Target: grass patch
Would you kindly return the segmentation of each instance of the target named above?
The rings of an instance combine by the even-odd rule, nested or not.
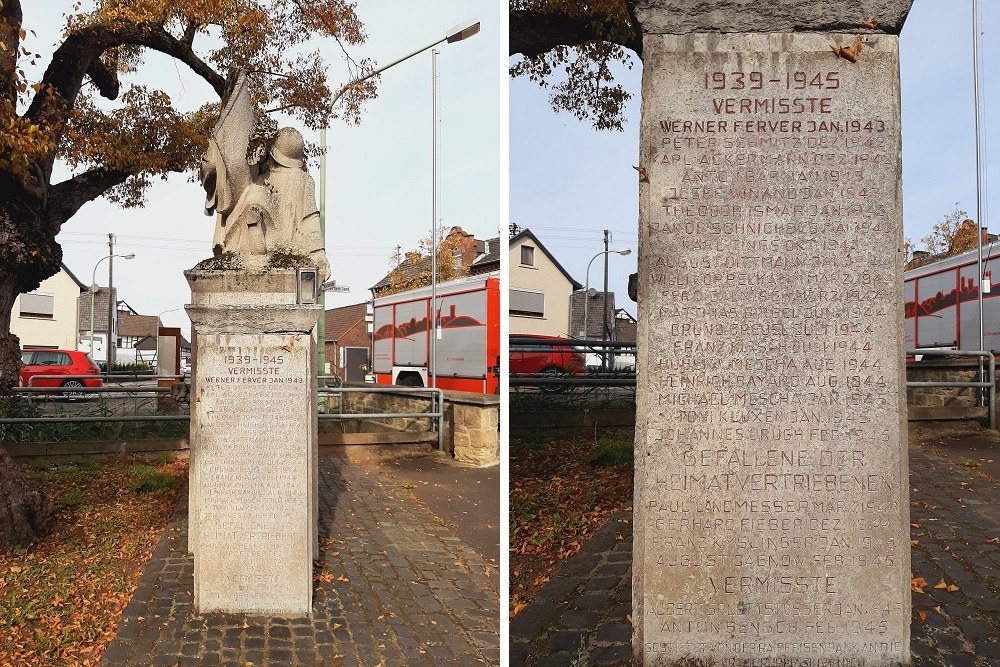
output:
[[[596,466],[632,466],[634,459],[634,445],[631,439],[609,437],[602,435],[596,440],[594,451],[590,457],[590,463]]]
[[[154,494],[140,493],[133,488],[135,466],[131,460],[119,459],[104,460],[81,459],[47,464],[29,464],[26,468],[34,484],[58,501],[52,532],[36,544],[0,556],[0,665],[97,665],[105,646],[114,637],[119,619],[136,586],[143,565],[147,561],[179,497],[179,481],[187,474],[185,461],[148,469],[173,481],[172,491]]]
[[[63,494],[62,500],[62,504],[69,507],[79,505],[83,497],[83,493],[81,489],[76,488],[70,490]]]
[[[136,491],[142,493],[148,493],[171,490],[177,487],[178,482],[174,477],[158,468],[150,466],[137,466],[132,468],[131,472],[134,478],[132,488]]]

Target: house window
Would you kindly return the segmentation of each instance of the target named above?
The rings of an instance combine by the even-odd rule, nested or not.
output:
[[[53,319],[54,315],[54,296],[45,294],[35,293],[28,293],[20,295],[20,303],[19,316],[23,318]]]
[[[512,288],[510,291],[509,311],[511,315],[534,317],[544,317],[544,293],[538,292],[534,292]]]
[[[534,266],[534,248],[523,244],[520,248],[521,255],[520,264],[523,266]]]

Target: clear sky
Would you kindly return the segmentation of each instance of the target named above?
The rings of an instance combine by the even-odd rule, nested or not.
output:
[[[431,187],[432,101],[431,52],[427,51],[381,74],[378,99],[368,103],[360,126],[333,125],[328,135],[327,246],[334,280],[351,288],[350,294],[328,294],[327,307],[356,303],[371,297],[367,289],[387,273],[393,248],[413,249],[432,227]],[[441,225],[458,225],[480,238],[495,237],[506,225],[503,169],[506,152],[500,129],[507,110],[501,107],[501,86],[506,86],[506,44],[501,44],[500,20],[507,21],[498,0],[357,0],[357,12],[366,26],[369,40],[351,55],[386,63],[443,37],[447,30],[472,17],[482,21],[481,33],[465,41],[438,46],[441,187]],[[191,297],[182,272],[210,255],[213,220],[202,213],[204,190],[185,175],[176,175],[153,186],[144,209],[124,210],[100,199],[87,205],[65,225],[58,239],[64,249],[64,262],[85,285],[90,283],[95,264],[108,253],[107,233],[117,235],[116,253],[135,253],[135,260],[114,259],[114,281],[121,298],[142,314],[153,315],[176,308],[161,317],[165,325],[191,329],[182,307]],[[184,109],[195,108],[215,95],[210,88],[182,65],[153,53],[135,80],[162,88]],[[24,1],[24,27],[37,33],[27,46],[43,55],[36,79],[60,37],[64,13],[72,7],[73,0]],[[338,46],[327,44],[332,88],[349,81]],[[97,271],[97,283],[107,285],[107,260]],[[307,139],[318,142],[318,133],[304,133]],[[311,174],[319,185],[318,168]]]
[[[641,63],[636,59],[632,69],[621,74],[633,96],[627,111],[627,123],[623,132],[600,132],[566,114],[555,114],[549,107],[546,92],[524,78],[510,82],[510,220],[533,231],[577,281],[585,284],[587,261],[603,250],[602,229],[612,230],[612,248],[631,247],[632,256],[609,256],[609,289],[615,292],[616,305],[635,313],[635,304],[626,298],[627,275],[636,271],[637,216],[638,200],[637,173],[639,103]],[[918,243],[936,221],[953,210],[956,202],[974,218],[976,214],[976,193],[971,1],[916,0],[901,35],[901,71],[903,130],[904,235]],[[1000,90],[1000,78],[988,74],[1000,66],[1000,2],[983,0],[982,49],[984,129],[999,116],[995,101]],[[590,271],[590,285],[600,287],[603,281],[603,263],[597,258]],[[996,136],[987,132],[985,158],[996,152]],[[990,224],[988,199],[983,218],[993,232],[1000,231],[1000,222]]]

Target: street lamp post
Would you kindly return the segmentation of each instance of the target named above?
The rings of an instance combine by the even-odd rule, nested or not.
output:
[[[434,133],[432,143],[433,168],[432,205],[433,210],[431,256],[432,271],[431,316],[432,324],[428,333],[431,337],[429,366],[430,386],[435,386],[436,338],[437,323],[436,298],[437,222],[437,110],[436,60],[432,59],[432,75],[435,81],[433,91],[433,121]],[[451,43],[458,42],[478,34],[480,30],[480,21],[469,21],[457,25],[447,32],[445,36],[384,65],[344,85],[336,92],[329,105],[328,116],[338,101],[346,92],[386,70],[444,42]],[[326,208],[325,203],[327,126],[325,122],[320,135],[320,190],[319,203],[321,232],[325,240],[326,218]],[[321,314],[318,329],[318,360],[321,370],[324,363],[325,329],[325,292],[320,293]]]
[[[586,339],[589,335],[589,271],[594,260],[599,257],[613,253],[626,256],[631,253],[631,248],[623,248],[616,250],[604,250],[593,256],[587,266],[584,302],[583,335]],[[602,326],[606,327],[606,321]],[[606,292],[603,297],[606,299]]]
[[[95,296],[98,287],[96,283],[96,273],[99,266],[103,261],[115,257],[119,257],[129,261],[135,257],[135,253],[123,254],[110,254],[103,257],[95,264],[92,274],[92,280],[90,292],[90,354],[92,359],[94,354]],[[111,333],[109,329],[106,344],[106,372],[110,373],[111,369],[108,365],[110,358],[109,352]],[[113,285],[109,285],[109,290],[113,289]]]

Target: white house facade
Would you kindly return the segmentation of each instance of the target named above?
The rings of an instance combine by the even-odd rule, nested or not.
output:
[[[78,323],[77,300],[87,288],[63,265],[57,274],[44,280],[37,289],[29,293],[19,295],[14,304],[11,320],[11,332],[19,337],[21,348],[78,349]]]

